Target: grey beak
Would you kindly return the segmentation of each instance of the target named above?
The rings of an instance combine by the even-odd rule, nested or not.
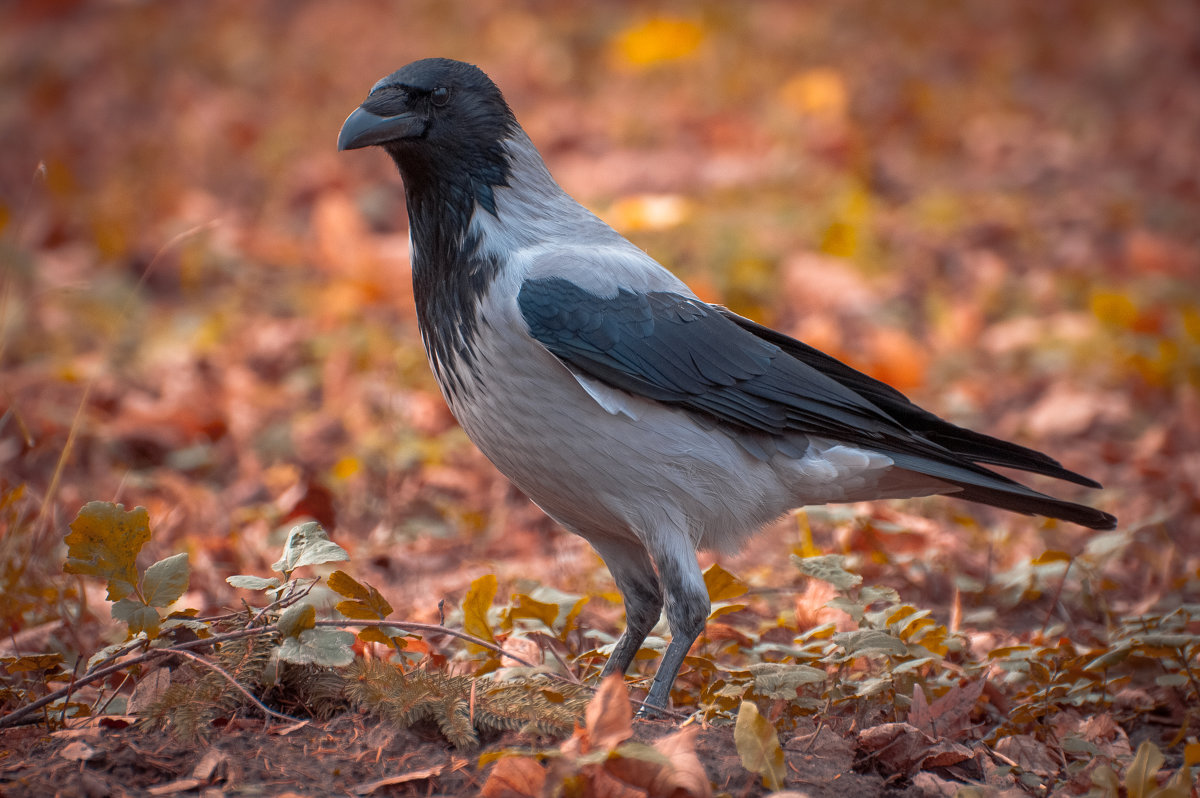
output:
[[[337,146],[339,151],[350,150],[381,144],[399,139],[419,137],[425,132],[426,121],[416,114],[404,113],[389,117],[381,117],[367,111],[360,107],[351,113],[344,122],[339,134]]]

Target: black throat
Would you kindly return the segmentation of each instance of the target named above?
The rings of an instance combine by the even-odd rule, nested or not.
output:
[[[485,138],[458,138],[441,146],[429,139],[385,145],[404,181],[412,244],[413,289],[418,320],[427,353],[444,391],[452,397],[464,389],[461,368],[469,368],[474,360],[471,346],[479,321],[479,306],[501,266],[495,255],[482,253],[478,236],[470,232],[470,223],[474,213],[489,213],[498,218],[495,189],[508,185],[512,168],[502,142],[508,131]],[[488,141],[486,146],[467,147],[463,141]]]

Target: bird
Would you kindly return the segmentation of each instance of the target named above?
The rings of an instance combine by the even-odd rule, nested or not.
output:
[[[913,403],[899,391],[792,337],[701,299],[675,275],[567,194],[556,182],[497,85],[474,64],[429,57],[409,64],[379,80],[339,129],[338,151],[380,146],[392,159],[403,183],[408,214],[414,306],[428,360],[447,404],[466,434],[498,470],[561,526],[585,539],[603,560],[622,595],[627,622],[600,675],[625,674],[664,609],[671,634],[643,704],[652,711],[666,709],[685,656],[704,630],[711,606],[696,551],[734,552],[763,526],[802,506],[943,494],[1020,513],[1056,518],[1097,530],[1115,529],[1117,518],[1100,510],[1050,497],[989,468],[997,465],[1099,489],[1099,484],[1037,451],[952,424]]]

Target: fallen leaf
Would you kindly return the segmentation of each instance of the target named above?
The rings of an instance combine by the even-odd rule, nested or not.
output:
[[[546,777],[546,770],[533,758],[513,756],[500,759],[492,769],[481,790],[481,797],[486,798],[538,798],[542,793]]]
[[[356,795],[366,795],[384,787],[427,779],[439,774],[445,769],[444,765],[427,768],[359,784],[350,789]]]
[[[1044,778],[1048,778],[1058,773],[1059,765],[1045,744],[1030,735],[1015,735],[1001,739],[995,746],[995,750],[1018,764],[1021,768]]]
[[[81,741],[75,741],[67,744],[59,751],[59,756],[70,761],[87,761],[98,758],[102,754],[86,743]]]
[[[152,670],[146,674],[136,683],[128,701],[127,708],[131,714],[136,714],[144,711],[157,701],[171,684],[171,670],[162,666]]]
[[[667,795],[676,795],[675,790],[681,790],[689,798],[707,798],[712,795],[711,785],[706,772],[695,750],[696,741],[699,734],[699,725],[690,725],[655,742],[653,746],[657,751],[667,757],[674,770],[666,782],[673,789],[662,794]]]
[[[620,675],[614,674],[604,679],[594,698],[589,702],[586,712],[586,726],[588,737],[592,750],[611,750],[632,736],[632,710],[624,680]]]
[[[783,751],[775,729],[767,719],[763,717],[754,702],[744,701],[741,705],[735,727],[734,736],[735,744],[744,768],[761,776],[764,785],[772,790],[782,789],[786,773]]]

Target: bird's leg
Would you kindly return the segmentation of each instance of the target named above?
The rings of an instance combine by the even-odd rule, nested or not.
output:
[[[602,671],[602,677],[615,673],[625,674],[645,639],[659,619],[663,604],[662,588],[647,552],[640,544],[621,541],[592,541],[593,546],[605,561],[622,595],[626,611],[626,628]]]
[[[675,545],[653,553],[666,594],[666,612],[672,635],[672,639],[659,665],[645,703],[652,707],[667,708],[671,689],[677,677],[685,657],[704,629],[711,604],[701,571],[690,545],[685,549],[678,545],[688,539],[669,541]],[[643,710],[641,714],[652,714]]]

